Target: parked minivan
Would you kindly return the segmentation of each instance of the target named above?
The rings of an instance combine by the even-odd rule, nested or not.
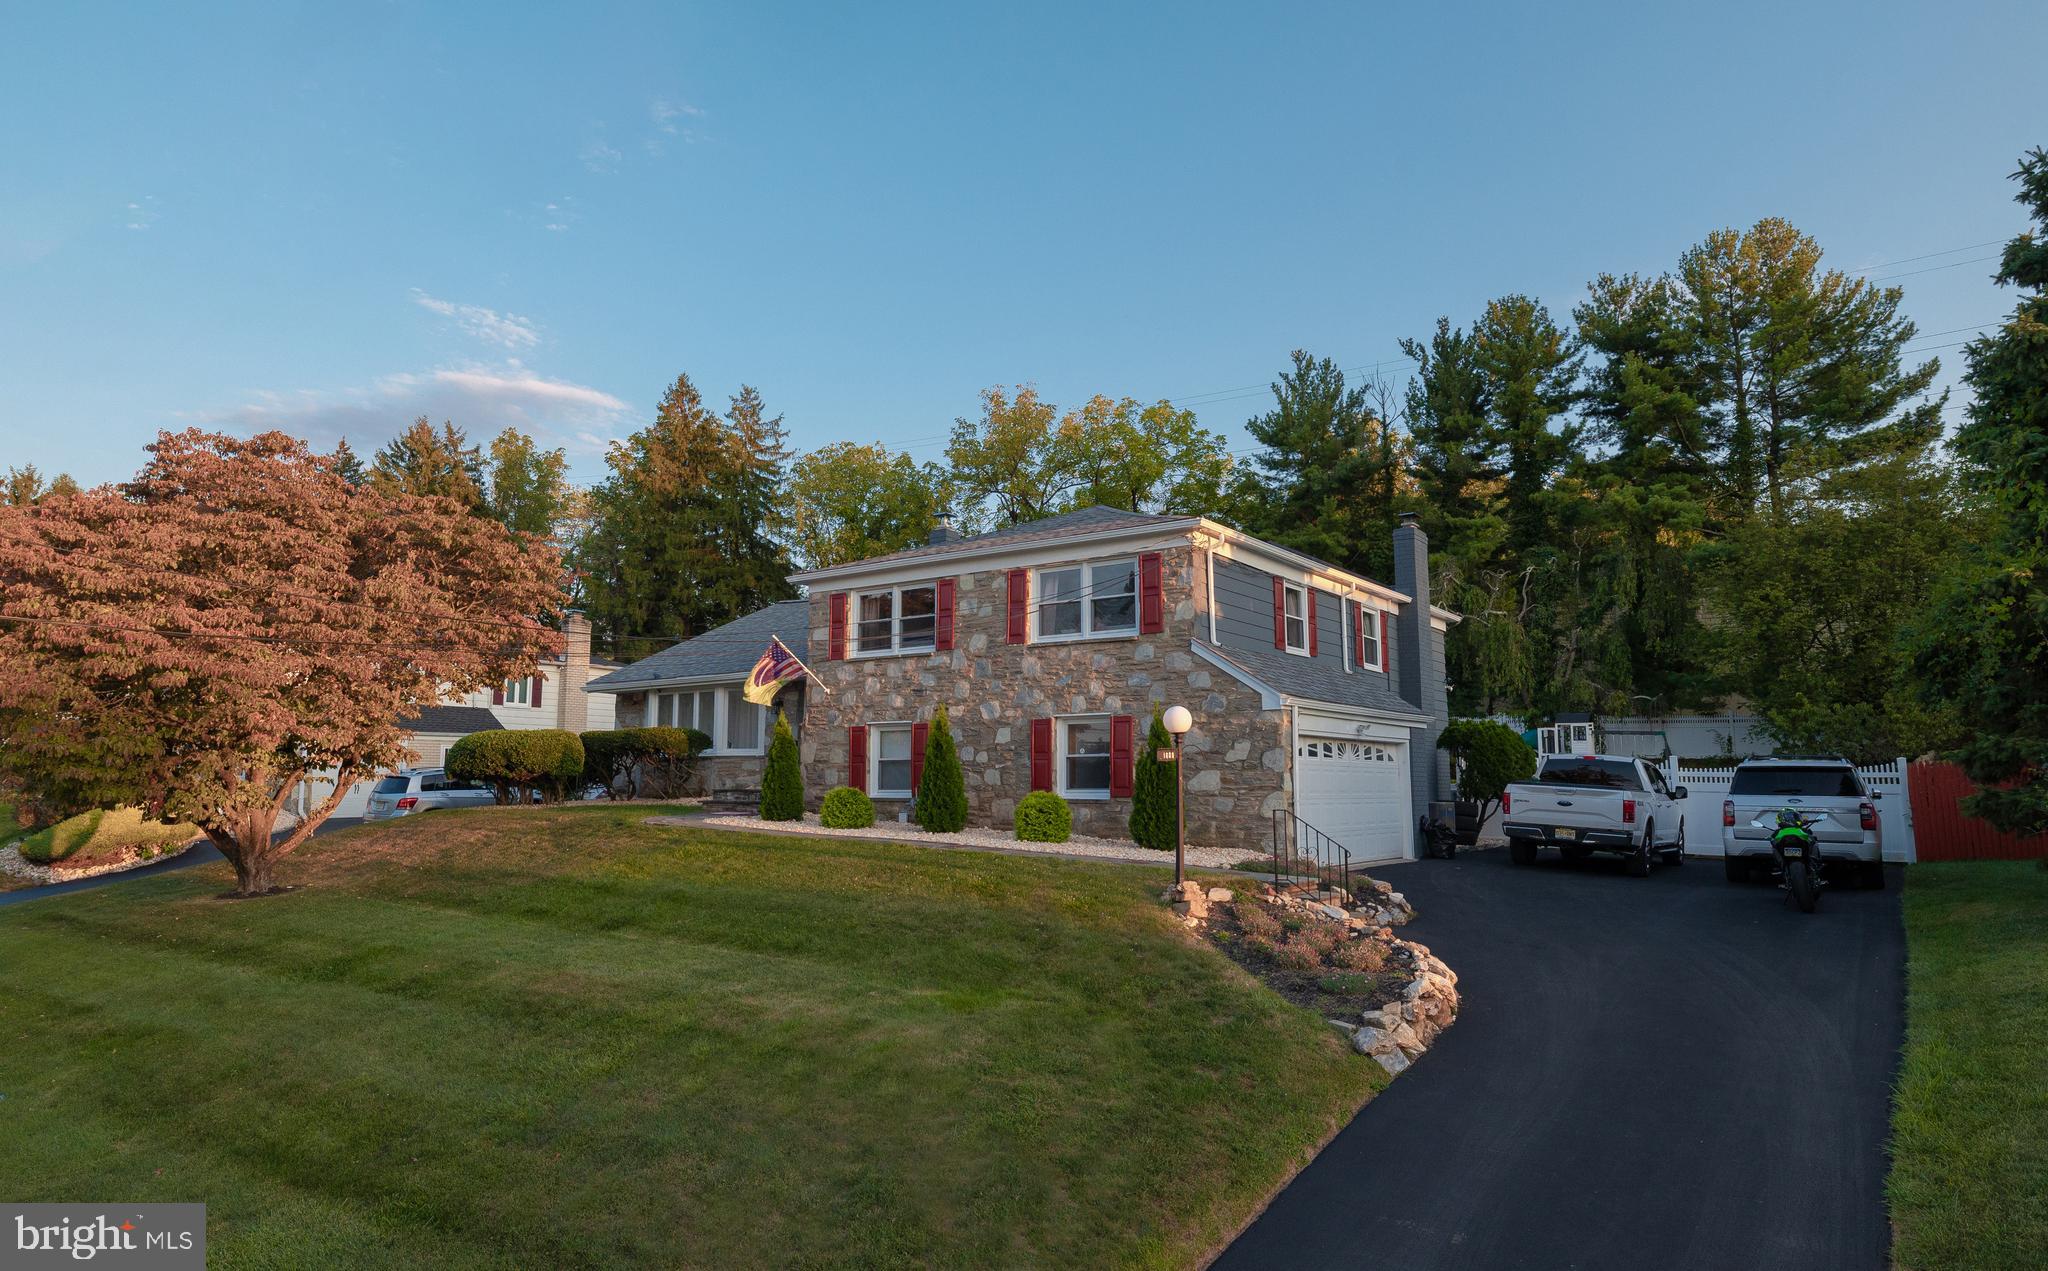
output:
[[[486,783],[449,778],[442,767],[400,769],[378,779],[372,788],[365,814],[365,820],[387,819],[435,809],[487,805],[494,802],[494,790]]]
[[[1864,887],[1884,887],[1877,799],[1848,760],[1830,756],[1801,757],[1779,756],[1746,760],[1734,770],[1722,813],[1724,864],[1729,882],[1744,881],[1773,863],[1771,840],[1777,811],[1788,809],[1824,816],[1811,827],[1823,867],[1852,872]]]

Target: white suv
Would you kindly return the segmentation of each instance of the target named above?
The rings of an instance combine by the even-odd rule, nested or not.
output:
[[[1884,887],[1877,799],[1846,759],[1830,756],[1803,757],[1783,756],[1746,760],[1734,770],[1722,813],[1722,840],[1727,878],[1738,883],[1775,863],[1770,843],[1777,811],[1791,809],[1823,817],[1811,827],[1823,866],[1852,872],[1865,887]]]

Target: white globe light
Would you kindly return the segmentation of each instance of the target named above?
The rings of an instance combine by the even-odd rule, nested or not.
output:
[[[1183,706],[1175,705],[1165,711],[1163,721],[1166,731],[1176,736],[1184,735],[1192,728],[1192,716],[1189,710]]]

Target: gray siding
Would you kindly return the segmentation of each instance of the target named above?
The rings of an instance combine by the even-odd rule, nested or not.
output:
[[[1226,648],[1274,650],[1272,575],[1253,566],[1219,557],[1215,562],[1216,602],[1219,606],[1215,642]],[[1317,650],[1315,661],[1330,668],[1350,670],[1350,654],[1344,610],[1346,602],[1336,594],[1314,588],[1316,596]],[[1391,658],[1398,658],[1397,617],[1390,615],[1387,636]]]

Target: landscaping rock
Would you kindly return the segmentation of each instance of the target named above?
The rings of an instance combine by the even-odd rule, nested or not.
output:
[[[1219,887],[1208,889],[1207,898],[1211,903],[1226,903],[1234,900],[1234,894],[1230,889]]]
[[[1356,1030],[1352,1035],[1353,1048],[1360,1054],[1372,1054],[1393,1046],[1391,1038],[1384,1030],[1369,1026],[1364,1026]]]
[[[1409,1057],[1397,1048],[1375,1053],[1371,1056],[1391,1075],[1398,1075],[1406,1070],[1411,1064]]]

